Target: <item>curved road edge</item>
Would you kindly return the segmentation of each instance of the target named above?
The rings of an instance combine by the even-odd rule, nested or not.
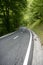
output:
[[[0,37],[0,39],[6,38],[7,37],[12,35],[17,31],[10,33],[9,33],[5,35]]]
[[[27,50],[25,57],[23,64],[24,65],[31,65],[32,63],[33,52],[33,48],[34,46],[32,34],[30,30],[29,29],[30,35],[30,39],[29,44]]]
[[[31,65],[32,63],[33,51],[34,44],[33,41],[33,36],[31,30],[27,30],[29,29],[26,30],[30,32],[30,40],[28,46],[26,53],[24,60],[23,65]],[[5,35],[1,37],[0,38],[1,39],[5,38],[15,33],[16,31],[9,34]],[[23,31],[24,31],[24,30],[23,29]]]

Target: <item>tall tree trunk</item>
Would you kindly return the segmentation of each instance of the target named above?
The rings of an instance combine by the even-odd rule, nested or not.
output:
[[[5,4],[6,2],[6,15],[5,13],[6,17],[5,19],[6,21],[6,27],[8,32],[10,32],[10,27],[9,16],[9,0],[6,0]]]

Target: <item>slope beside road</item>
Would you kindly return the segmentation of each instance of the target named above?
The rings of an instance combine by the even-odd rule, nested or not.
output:
[[[32,65],[43,65],[43,53],[40,41],[39,37],[34,33],[33,33],[34,45],[33,57],[32,61]]]

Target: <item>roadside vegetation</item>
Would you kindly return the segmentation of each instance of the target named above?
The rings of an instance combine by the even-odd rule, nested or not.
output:
[[[41,44],[43,45],[43,23],[40,24],[36,26],[32,29],[38,36],[40,39]]]

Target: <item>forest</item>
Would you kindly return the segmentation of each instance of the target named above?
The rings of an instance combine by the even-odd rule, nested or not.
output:
[[[42,29],[42,32],[43,32],[43,0],[0,0],[0,36],[3,36],[3,35],[10,33],[16,30],[21,26],[24,26],[31,29],[35,31],[38,31],[38,34],[40,34],[39,31],[41,32]],[[39,27],[39,29],[37,30],[37,27]],[[41,29],[40,31],[39,29]],[[38,26],[36,27],[36,26]],[[42,26],[42,28],[41,27]],[[35,27],[36,27],[36,28]],[[38,31],[39,30],[39,31]]]

